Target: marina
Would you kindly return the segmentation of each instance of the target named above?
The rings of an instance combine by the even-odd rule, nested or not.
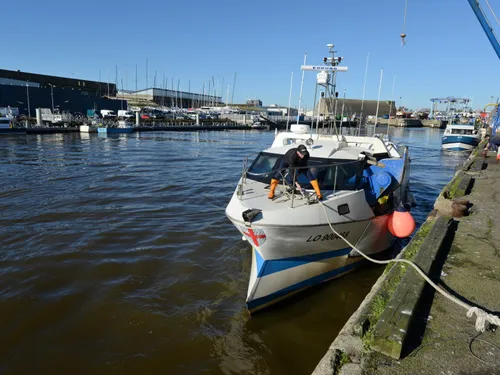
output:
[[[250,246],[239,237],[224,212],[235,187],[234,177],[241,175],[241,161],[245,156],[257,153],[273,142],[274,132],[250,131],[215,132],[157,132],[118,134],[111,137],[80,133],[28,135],[0,138],[3,176],[0,186],[2,216],[0,225],[11,229],[2,233],[3,253],[1,286],[3,307],[0,312],[4,335],[1,362],[4,373],[30,373],[44,368],[55,374],[71,371],[75,363],[83,373],[108,373],[110,365],[125,374],[161,368],[170,373],[196,374],[204,370],[214,374],[246,371],[278,374],[311,373],[344,323],[356,309],[384,268],[366,265],[343,277],[303,293],[250,318],[245,307],[251,260]],[[391,128],[389,133],[393,142],[406,144],[415,155],[412,164],[412,191],[419,204],[412,212],[418,226],[424,221],[441,189],[447,184],[466,155],[440,152],[442,130]],[[20,352],[33,359],[27,362],[15,354]],[[202,198],[207,204],[201,205],[192,197]],[[206,168],[199,169],[200,156],[204,161]],[[166,357],[173,350],[178,355]],[[72,345],[66,342],[70,334]]]
[[[498,197],[500,193],[500,78],[495,74],[500,58],[500,23],[491,0],[468,0],[455,3],[400,0],[389,3],[368,1],[299,5],[280,0],[215,5],[195,0],[189,3],[154,1],[136,6],[112,0],[89,5],[93,12],[82,13],[77,4],[27,1],[18,17],[3,17],[3,29],[16,31],[4,49],[0,69],[0,375],[51,374],[304,375],[500,375],[500,247]],[[465,54],[451,55],[460,45]]]

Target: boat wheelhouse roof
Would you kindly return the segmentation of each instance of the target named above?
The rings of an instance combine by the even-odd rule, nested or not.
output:
[[[264,150],[264,152],[278,154],[284,154],[290,149],[296,147],[301,144],[307,145],[307,140],[312,138],[313,144],[307,147],[311,158],[319,158],[344,159],[349,160],[358,159],[360,153],[372,155],[389,155],[390,153],[381,138],[374,137],[339,136],[333,135],[309,134],[299,134],[291,132],[283,132],[278,134],[270,148]]]

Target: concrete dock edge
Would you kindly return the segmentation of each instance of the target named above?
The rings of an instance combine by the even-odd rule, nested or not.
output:
[[[345,324],[313,372],[313,375],[333,374],[352,375],[368,374],[377,366],[373,363],[388,361],[383,358],[391,358],[398,360],[402,355],[407,333],[412,331],[413,317],[411,313],[416,310],[421,302],[422,296],[432,289],[412,268],[408,271],[406,266],[390,264],[374,285],[359,307]],[[456,218],[468,215],[470,206],[467,196],[473,189],[475,178],[483,178],[482,173],[486,166],[484,155],[480,156],[484,143],[483,141],[457,172],[449,183],[444,187],[436,200],[433,210],[409,243],[398,256],[413,260],[423,268],[426,273],[435,274],[434,281],[438,281],[443,265],[447,258],[456,228]],[[406,311],[411,312],[405,316],[397,311]]]

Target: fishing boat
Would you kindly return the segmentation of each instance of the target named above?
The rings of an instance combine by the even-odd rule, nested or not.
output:
[[[442,139],[442,149],[448,150],[459,151],[471,150],[475,148],[479,143],[481,139],[481,133],[475,129],[474,125],[454,124],[448,124],[444,132]]]
[[[118,121],[118,125],[116,126],[97,127],[97,132],[100,133],[130,133],[133,131],[133,127],[131,123],[124,121]]]
[[[303,124],[292,125],[289,130],[277,133],[270,147],[261,151],[251,162],[244,161],[242,175],[226,209],[226,215],[252,248],[252,263],[246,301],[247,307],[251,313],[273,304],[304,289],[343,275],[356,268],[363,260],[359,253],[346,243],[345,239],[366,254],[376,254],[392,246],[397,236],[405,237],[412,233],[406,229],[401,231],[400,215],[409,215],[414,227],[414,220],[405,209],[409,209],[414,202],[408,188],[409,174],[409,156],[407,147],[396,145],[383,136],[345,136],[339,133],[332,116],[325,116],[331,118],[331,128],[326,131],[316,128]],[[300,145],[306,146],[309,156],[307,169],[314,175],[322,196],[320,201],[312,183],[294,168],[280,169],[280,162],[287,151]],[[320,66],[302,66],[302,70],[314,70],[319,71],[317,85],[324,90],[324,96],[336,101],[330,82],[338,71],[347,71],[347,67],[339,67],[340,60],[333,56],[333,45],[329,45],[332,58]],[[273,199],[268,198],[272,178],[280,180]],[[296,186],[295,181],[300,184],[300,190]]]

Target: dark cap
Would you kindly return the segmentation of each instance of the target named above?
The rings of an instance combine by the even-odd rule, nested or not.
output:
[[[300,152],[303,156],[304,154],[304,156],[309,154],[308,150],[307,150],[306,146],[301,144],[297,147],[297,151]]]

